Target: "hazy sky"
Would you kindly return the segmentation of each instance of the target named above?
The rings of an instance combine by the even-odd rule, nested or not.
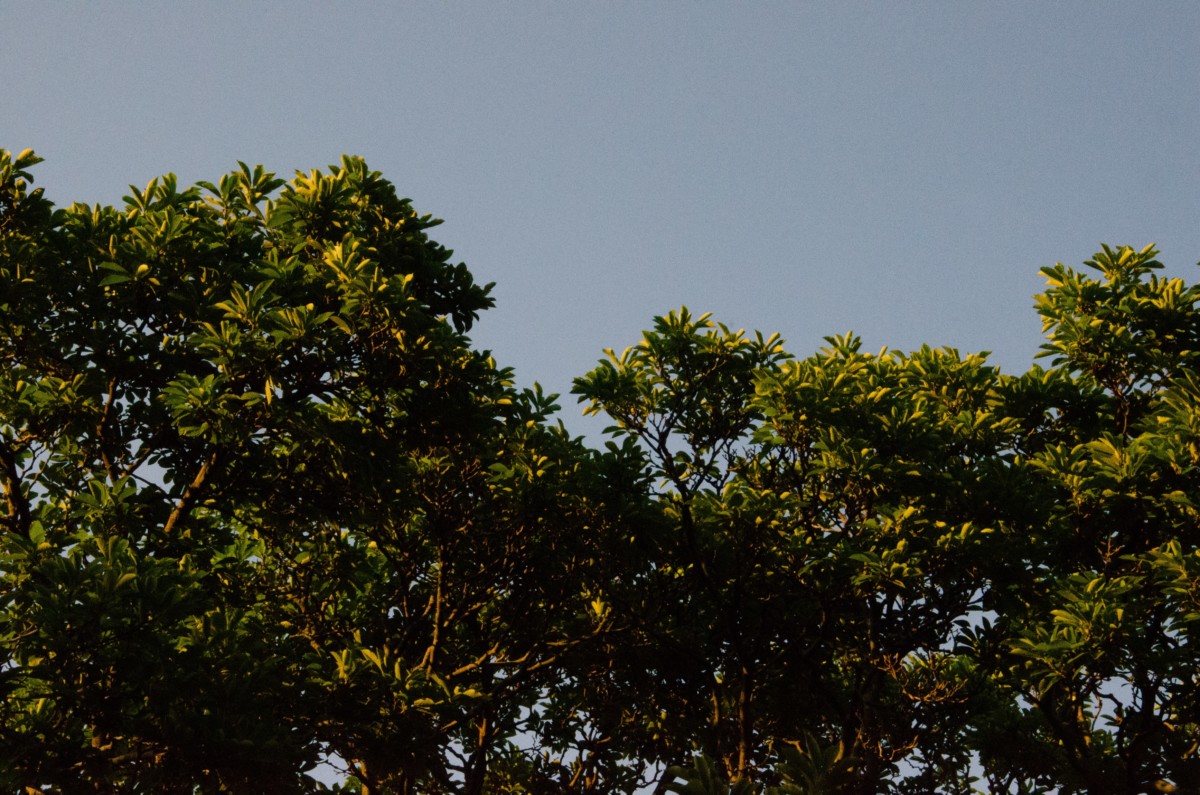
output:
[[[1009,372],[1026,369],[1042,337],[1031,297],[1043,288],[1038,268],[1059,261],[1077,265],[1104,243],[1160,246],[1170,272],[1195,280],[1200,240],[1200,4],[1194,2],[814,3],[727,2],[181,3],[0,2],[0,148],[35,148],[47,161],[33,173],[53,200],[118,203],[127,186],[173,170],[184,183],[216,179],[243,159],[289,175],[359,153],[426,212],[447,220],[433,234],[484,282],[496,281],[497,308],[485,314],[471,336],[526,381],[562,392],[608,348],[632,344],[654,316],[684,304],[736,326],[781,332],[796,355],[810,354],[827,335],[854,329],[870,349],[944,345],[987,351]],[[581,431],[576,404],[565,401],[567,423]]]

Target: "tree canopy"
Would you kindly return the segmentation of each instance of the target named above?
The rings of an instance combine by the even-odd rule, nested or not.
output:
[[[575,380],[585,411],[610,417],[609,440],[597,447],[555,422],[556,396],[514,386],[513,376],[466,336],[492,297],[428,232],[436,223],[357,157],[286,180],[245,164],[219,180],[181,189],[171,174],[131,191],[123,207],[55,206],[33,184],[34,153],[0,153],[0,788],[33,792],[691,793],[713,795],[828,793],[1133,793],[1200,790],[1200,552],[1196,551],[1200,498],[1200,287],[1162,275],[1155,248],[1103,247],[1081,271],[1055,264],[1036,303],[1046,335],[1042,365],[1016,376],[948,347],[868,354],[851,334],[799,359],[775,336],[744,333],[682,308],[655,319],[640,341]],[[312,773],[320,764],[342,771],[337,784]]]

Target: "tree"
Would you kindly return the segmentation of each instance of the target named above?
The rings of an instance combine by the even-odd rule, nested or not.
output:
[[[659,730],[657,752],[674,765],[684,762],[694,748],[720,761],[726,776],[735,783],[779,780],[785,762],[821,782],[843,781],[841,792],[878,792],[901,761],[920,753],[931,770],[959,764],[960,741],[944,736],[961,716],[973,665],[952,651],[964,621],[982,611],[982,581],[1004,563],[993,528],[1004,515],[1001,450],[1009,447],[1019,427],[992,400],[1002,376],[978,357],[925,348],[911,355],[862,353],[855,337],[829,338],[830,347],[803,362],[785,356],[776,338],[748,337],[682,311],[660,319],[642,343],[607,361],[576,385],[579,393],[616,419],[615,434],[632,434],[647,446],[666,487],[662,498],[678,529],[662,546],[653,590],[685,608],[665,610],[644,628],[645,656],[663,666],[646,681],[630,720],[651,720]]]
[[[329,789],[306,774],[322,758],[346,767],[336,790],[366,793],[679,793],[759,795],[961,792],[1111,794],[1199,790],[1200,442],[1200,287],[1161,277],[1154,249],[1105,248],[1086,264],[1096,275],[1054,265],[1038,302],[1050,362],[1015,376],[949,348],[868,354],[851,334],[802,359],[788,354],[778,337],[736,331],[684,309],[659,318],[636,346],[608,356],[574,385],[586,411],[609,415],[611,440],[593,449],[552,421],[556,397],[522,389],[465,335],[492,298],[427,232],[434,225],[357,157],[286,181],[246,164],[218,181],[181,189],[170,174],[127,196],[124,207],[56,207],[31,185],[35,154],[0,152],[0,787],[47,792],[311,792]]]
[[[1195,374],[1199,287],[1159,276],[1155,249],[1105,248],[1087,263],[1100,279],[1059,266],[1042,269],[1051,287],[1037,301],[1049,339],[1043,350],[1057,369],[1030,373],[1055,389],[1040,388],[1047,421],[1037,428],[1028,462],[1052,493],[1030,533],[1029,580],[996,606],[1004,651],[991,682],[1008,703],[1025,706],[1023,743],[1002,748],[993,735],[1008,734],[1018,713],[1010,705],[997,724],[982,725],[990,781],[1021,783],[1024,792],[1055,783],[1062,792],[1115,793],[1154,791],[1192,791],[1200,787],[1200,766],[1195,751],[1200,735],[1197,708],[1196,606],[1198,565],[1197,419],[1200,400]],[[1032,769],[1011,752],[1023,749],[1045,763]]]
[[[950,349],[865,355],[854,337],[828,338],[829,347],[804,361],[789,358],[775,339],[751,338],[683,311],[660,318],[639,344],[609,358],[575,385],[582,400],[613,418],[612,434],[637,440],[648,452],[670,530],[662,535],[634,646],[592,696],[625,700],[625,734],[642,739],[629,751],[674,765],[658,789],[683,792],[924,792],[937,791],[1137,793],[1200,787],[1195,633],[1200,553],[1196,549],[1198,383],[1195,376],[1200,288],[1158,276],[1154,249],[1106,248],[1086,264],[1103,275],[1096,280],[1060,265],[1044,270],[1050,288],[1038,298],[1053,366],[1014,377]]]
[[[125,209],[76,205],[58,211],[29,184],[33,152],[0,155],[0,428],[0,478],[6,505],[0,563],[0,686],[4,694],[0,755],[2,785],[73,791],[304,791],[317,785],[302,773],[328,753],[346,761],[365,792],[482,792],[491,757],[501,758],[553,671],[552,662],[604,628],[585,597],[621,488],[608,495],[604,472],[613,457],[590,452],[544,421],[554,402],[537,391],[516,392],[508,375],[462,335],[492,299],[425,231],[434,225],[356,158],[285,182],[255,167],[181,191],[171,174],[126,197]]]

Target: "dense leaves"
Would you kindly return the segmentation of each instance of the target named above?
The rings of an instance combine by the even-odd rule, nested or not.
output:
[[[236,792],[563,793],[1135,793],[1200,789],[1198,474],[1200,459],[1200,287],[1161,275],[1154,249],[1105,248],[1081,271],[1054,265],[1038,302],[1049,364],[1015,376],[952,349],[865,353],[855,336],[834,337],[807,359],[791,356],[778,338],[735,331],[684,309],[657,319],[638,344],[608,356],[574,385],[586,411],[609,416],[611,441],[592,449],[554,423],[555,397],[512,387],[510,375],[464,336],[492,299],[427,231],[435,225],[357,158],[285,181],[246,165],[217,181],[181,189],[170,174],[130,193],[123,207],[54,207],[31,183],[35,154],[0,154],[0,788],[52,792]]]
[[[434,225],[358,159],[285,182],[244,166],[219,182],[180,191],[171,175],[132,193],[123,210],[77,205],[57,212],[26,187],[34,155],[5,156],[1,168],[5,200],[0,243],[3,433],[0,459],[5,500],[2,603],[4,718],[0,730],[4,784],[65,789],[289,791],[316,787],[303,773],[329,753],[346,762],[358,780],[384,791],[480,786],[492,746],[508,741],[544,686],[554,658],[596,632],[585,591],[610,511],[601,459],[544,422],[553,402],[536,392],[523,393],[461,334],[491,299],[424,231]]]

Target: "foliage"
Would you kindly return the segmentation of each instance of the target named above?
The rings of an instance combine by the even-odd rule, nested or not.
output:
[[[1056,264],[1038,301],[1049,363],[1015,376],[949,348],[869,353],[849,334],[804,359],[787,354],[778,337],[739,332],[685,309],[657,318],[638,344],[608,356],[574,385],[585,411],[609,415],[611,441],[593,449],[552,422],[556,397],[522,389],[465,335],[492,299],[427,231],[436,224],[357,158],[285,181],[246,165],[216,182],[181,189],[170,174],[127,196],[124,207],[54,207],[31,183],[35,154],[0,152],[0,694],[0,788],[55,792],[314,792],[329,788],[308,773],[322,759],[345,768],[339,791],[420,793],[708,793],[715,795],[890,792],[1127,793],[1200,790],[1198,470],[1200,463],[1200,287],[1160,275],[1154,249],[1103,248],[1082,272]]]
[[[181,190],[170,175],[127,197],[124,210],[77,205],[59,211],[27,186],[35,155],[0,160],[4,215],[0,218],[2,482],[5,498],[0,627],[4,713],[0,734],[3,785],[79,790],[300,791],[317,786],[304,772],[329,753],[347,762],[357,779],[378,791],[459,790],[455,778],[480,787],[492,748],[510,741],[553,672],[552,661],[604,625],[587,606],[590,577],[620,495],[607,496],[605,470],[618,455],[593,454],[544,421],[553,400],[535,391],[522,392],[461,334],[492,299],[425,231],[434,225],[357,158],[285,182],[246,165],[218,182]]]
[[[612,690],[631,700],[625,733],[651,735],[638,751],[670,763],[667,791],[724,792],[754,783],[756,792],[1089,792],[1193,791],[1200,782],[1197,661],[1191,637],[1196,625],[1197,385],[1194,369],[1200,288],[1158,276],[1154,249],[1103,249],[1089,265],[1101,279],[1058,266],[1044,270],[1050,288],[1038,298],[1053,367],[1010,377],[987,365],[985,355],[961,356],[951,349],[865,354],[854,337],[828,338],[828,347],[805,360],[789,359],[773,340],[754,339],[683,312],[662,318],[641,344],[607,360],[576,384],[581,398],[617,421],[610,432],[642,443],[662,484],[659,501],[676,530],[664,534],[637,638],[642,650]]]

